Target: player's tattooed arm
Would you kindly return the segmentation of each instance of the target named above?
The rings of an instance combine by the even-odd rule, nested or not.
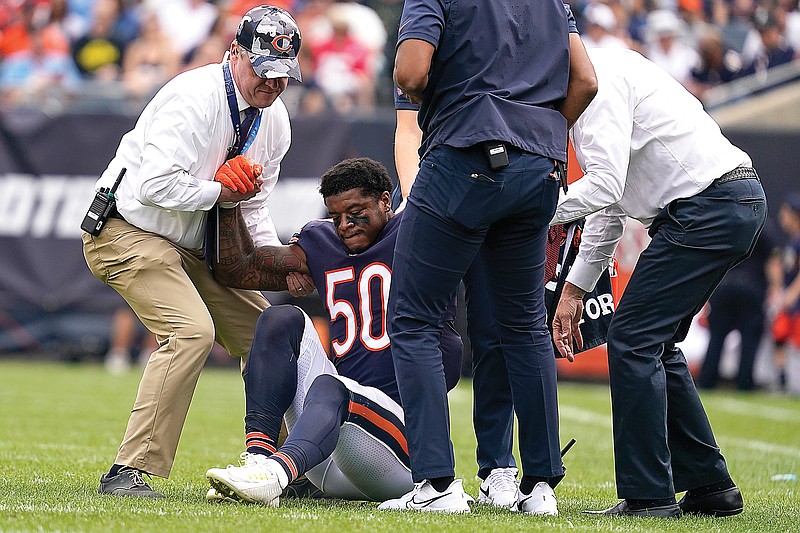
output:
[[[265,290],[288,290],[286,277],[289,272],[309,273],[305,254],[301,247],[294,245],[264,246],[256,247],[248,231],[239,207],[232,209],[219,209],[219,239],[218,262],[214,264],[214,277],[221,284],[235,288]]]

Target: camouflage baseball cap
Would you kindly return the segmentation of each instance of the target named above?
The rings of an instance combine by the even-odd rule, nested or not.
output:
[[[245,14],[239,24],[236,35],[236,42],[247,51],[255,73],[262,78],[292,77],[299,82],[303,82],[297,57],[301,44],[301,37],[299,29],[295,21],[289,13],[278,7],[263,5],[252,9]]]

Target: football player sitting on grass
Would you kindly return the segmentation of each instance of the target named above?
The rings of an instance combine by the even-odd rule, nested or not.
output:
[[[243,502],[277,505],[281,494],[291,482],[304,475],[329,498],[382,501],[400,496],[413,489],[404,423],[386,326],[386,307],[391,280],[394,247],[401,214],[395,215],[390,207],[391,181],[383,165],[366,157],[342,161],[322,175],[320,189],[331,219],[308,222],[286,245],[254,247],[238,208],[220,210],[219,262],[213,266],[216,279],[227,286],[264,290],[291,290],[295,295],[318,288],[331,318],[331,359],[327,355],[309,316],[292,304],[268,307],[258,320],[254,340],[244,371],[246,395],[245,446],[241,465],[208,469],[206,476],[212,488],[209,499],[227,498]],[[448,389],[454,387],[458,379],[463,345],[453,326],[454,313],[444,318],[446,325],[440,338]],[[469,512],[469,498],[462,497],[463,489],[437,501],[436,511]],[[289,432],[286,441],[278,448],[277,438],[284,419]]]

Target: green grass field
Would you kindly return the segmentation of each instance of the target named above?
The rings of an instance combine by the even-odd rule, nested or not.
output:
[[[581,514],[581,509],[606,507],[616,502],[611,443],[610,403],[607,385],[560,383],[561,434],[563,443],[574,436],[578,442],[566,458],[567,477],[557,489],[560,517],[530,517],[476,505],[471,515],[453,516],[422,513],[379,513],[374,503],[321,500],[300,502],[287,500],[278,508],[206,503],[205,469],[235,462],[242,447],[243,395],[241,381],[235,370],[207,369],[202,376],[186,423],[171,479],[154,479],[152,485],[166,494],[167,500],[149,501],[97,495],[98,479],[114,458],[138,384],[138,373],[112,378],[100,366],[0,361],[0,531],[390,531],[394,533],[426,531],[548,531],[553,530],[618,531],[800,531],[800,480],[772,481],[773,474],[800,473],[800,400],[760,393],[747,395],[725,392],[704,394],[703,399],[733,475],[744,493],[746,509],[742,515],[725,519],[682,518],[678,520],[594,518]],[[466,490],[477,496],[469,380],[464,380],[450,395],[458,477],[464,477]]]

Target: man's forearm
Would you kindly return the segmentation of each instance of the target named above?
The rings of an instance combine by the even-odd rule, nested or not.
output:
[[[562,294],[564,298],[572,298],[583,301],[582,300],[585,295],[587,291],[569,282],[566,282],[563,287]]]
[[[219,262],[214,265],[214,277],[221,284],[236,288],[264,290],[287,290],[286,275],[293,271],[299,271],[302,261],[297,255],[293,254],[289,246],[269,246],[255,247],[239,208],[230,209],[219,209]]]
[[[428,83],[430,66],[435,49],[433,45],[425,41],[414,39],[408,39],[401,42],[397,50],[393,75],[395,83],[408,97],[413,103],[420,103]]]
[[[419,156],[418,152],[421,142],[422,133],[417,123],[417,111],[411,110],[396,110],[397,122],[395,136],[395,163],[403,199],[408,197],[419,168]]]

